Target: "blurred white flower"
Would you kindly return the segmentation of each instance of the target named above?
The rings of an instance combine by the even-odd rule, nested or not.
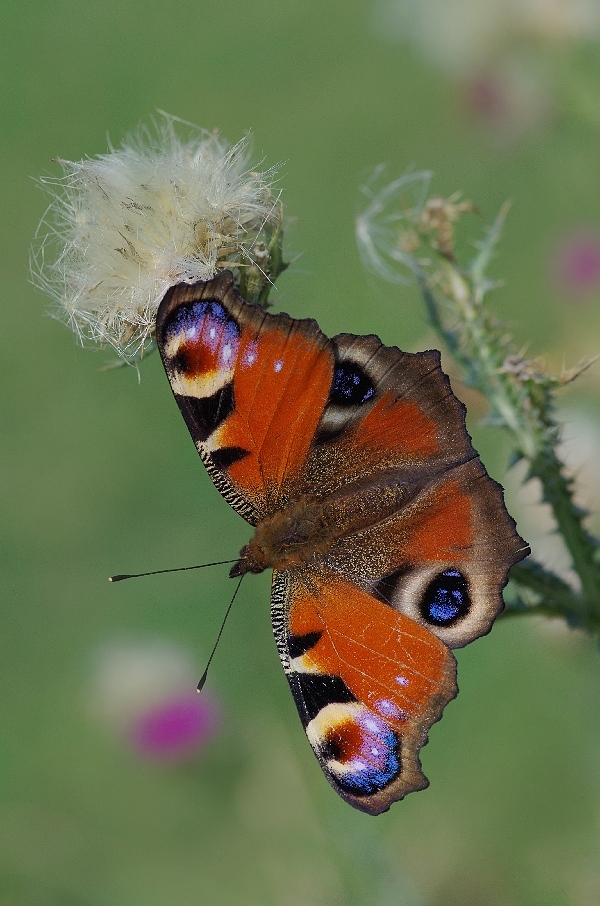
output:
[[[588,41],[597,39],[600,34],[600,6],[597,0],[512,0],[510,7],[516,17],[519,30],[536,38],[551,41],[571,40],[576,41]]]
[[[165,114],[152,130],[143,126],[125,140],[120,148],[77,162],[58,160],[64,175],[40,180],[53,199],[38,230],[32,256],[33,281],[56,301],[56,315],[69,324],[81,341],[94,341],[114,346],[126,359],[136,357],[152,335],[157,307],[166,290],[173,284],[209,279],[220,269],[242,267],[254,261],[252,249],[265,225],[277,226],[282,211],[273,190],[274,168],[260,173],[251,168],[248,138],[230,146],[221,136],[184,123],[189,135],[180,138],[181,122]]]
[[[375,0],[373,15],[374,30],[382,40],[414,43],[425,57],[440,67],[464,73],[489,66],[489,56],[503,50],[505,46],[523,39],[543,42],[596,40],[600,33],[600,4],[594,0],[476,0]]]

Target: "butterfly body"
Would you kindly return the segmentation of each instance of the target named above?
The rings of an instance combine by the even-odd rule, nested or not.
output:
[[[344,489],[321,499],[306,494],[260,521],[249,544],[242,549],[240,560],[232,569],[231,575],[236,576],[248,572],[260,572],[267,568],[285,570],[313,566],[317,568],[325,564],[337,541],[350,537],[397,511],[406,495],[405,490],[391,475],[361,486],[359,482],[354,482]]]
[[[456,662],[450,650],[486,633],[503,605],[501,594],[509,567],[528,553],[503,505],[501,488],[487,476],[464,427],[464,407],[453,395],[436,350],[412,355],[384,346],[377,337],[325,336],[314,321],[269,314],[240,298],[227,271],[209,282],[173,287],[162,300],[157,319],[157,342],[172,389],[206,469],[224,498],[255,528],[231,575],[274,569],[271,605],[273,627],[279,654],[306,733],[329,782],[344,799],[363,811],[376,815],[407,793],[427,786],[418,753],[446,703],[456,695]]]

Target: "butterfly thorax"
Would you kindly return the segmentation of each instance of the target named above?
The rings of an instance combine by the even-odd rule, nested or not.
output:
[[[323,502],[310,497],[303,497],[270,515],[257,524],[254,535],[249,542],[240,552],[240,559],[233,567],[230,574],[236,576],[249,572],[259,573],[268,568],[286,570],[304,566],[327,553],[331,543],[331,533]]]
[[[398,511],[407,495],[407,490],[388,475],[380,475],[378,480],[349,483],[344,489],[323,498],[307,495],[291,501],[287,505],[267,516],[257,524],[254,535],[240,553],[240,559],[231,570],[231,576],[237,576],[249,572],[259,573],[266,569],[288,570],[315,564],[329,553],[337,540],[352,534]]]

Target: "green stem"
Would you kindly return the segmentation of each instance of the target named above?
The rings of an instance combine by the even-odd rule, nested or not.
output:
[[[589,629],[600,631],[600,618],[589,616],[585,600],[572,589],[566,582],[531,559],[529,559],[512,567],[510,575],[511,582],[515,582],[520,588],[529,590],[541,597],[541,601],[533,605],[520,603],[508,605],[504,614],[508,616],[520,613],[539,613],[566,618],[573,625],[584,625]]]
[[[414,266],[415,274],[424,299],[429,320],[432,326],[440,335],[445,341],[449,349],[458,361],[462,360],[458,336],[455,332],[445,327],[440,316],[438,308],[438,302],[432,290],[426,273],[420,267]]]
[[[586,616],[600,623],[600,565],[595,558],[595,543],[583,526],[582,514],[573,501],[571,483],[564,475],[562,464],[553,448],[546,445],[530,463],[530,474],[538,478],[542,483],[544,500],[549,503],[560,532],[570,553],[574,567],[581,581],[583,596],[583,607]]]

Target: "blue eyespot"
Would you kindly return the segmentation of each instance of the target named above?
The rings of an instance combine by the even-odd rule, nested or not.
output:
[[[178,344],[178,350],[172,360],[172,368],[188,377],[201,376],[208,372],[217,371],[224,373],[231,372],[237,360],[240,338],[240,328],[221,303],[215,300],[203,300],[179,306],[166,324],[165,332],[168,340],[175,340]]]
[[[356,796],[370,795],[385,788],[401,772],[400,749],[400,739],[387,723],[363,704],[355,702],[343,709],[336,705],[338,720],[328,727],[319,745],[319,752],[340,788]]]
[[[429,583],[420,606],[421,614],[427,621],[436,626],[445,627],[452,625],[464,617],[470,610],[471,602],[466,579],[457,569],[449,569],[442,572]]]
[[[372,382],[363,370],[353,362],[347,361],[339,364],[335,370],[328,403],[344,406],[357,405],[365,402],[372,398],[375,392]]]
[[[231,320],[221,303],[214,300],[204,300],[189,304],[181,305],[173,314],[168,325],[168,331],[171,336],[183,332],[188,335],[197,334],[202,330],[206,317],[216,324],[222,324],[228,320]]]

